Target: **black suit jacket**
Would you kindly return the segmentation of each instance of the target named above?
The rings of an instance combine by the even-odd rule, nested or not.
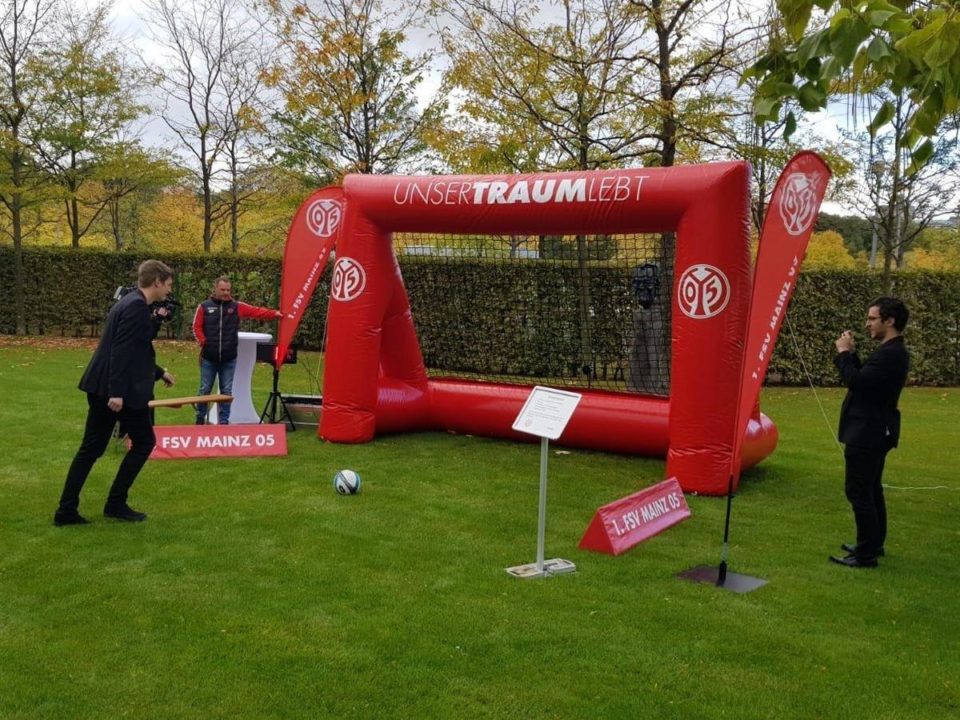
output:
[[[142,292],[138,289],[123,296],[108,313],[100,341],[79,383],[80,389],[103,398],[122,397],[126,408],[146,408],[153,395],[154,382],[162,377],[164,370],[156,365],[152,341],[154,330],[150,309]]]
[[[843,383],[848,389],[840,414],[839,440],[846,444],[865,448],[886,450],[898,446],[900,430],[900,415],[897,404],[909,370],[909,357],[902,336],[897,336],[879,346],[862,364],[856,353],[846,352],[838,353],[834,359]]]

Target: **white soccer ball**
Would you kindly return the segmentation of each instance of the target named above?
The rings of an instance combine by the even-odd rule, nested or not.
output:
[[[338,494],[345,495],[351,495],[356,494],[360,491],[361,483],[361,477],[356,471],[345,469],[337,472],[333,479],[333,485]]]

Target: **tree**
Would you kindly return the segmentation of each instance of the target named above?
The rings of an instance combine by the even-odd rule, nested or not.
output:
[[[269,62],[263,51],[263,43],[256,43],[247,48],[239,49],[227,59],[228,70],[223,76],[224,96],[221,125],[224,131],[224,155],[228,185],[223,201],[214,216],[214,222],[221,218],[228,224],[231,248],[234,253],[239,250],[241,237],[239,226],[240,218],[253,204],[258,186],[256,169],[263,157],[262,149],[254,141],[266,131],[262,99],[264,74]]]
[[[503,3],[492,0],[444,0],[442,4],[458,25],[442,31],[445,49],[453,61],[446,82],[465,95],[461,110],[475,122],[475,148],[487,148],[478,156],[499,157],[516,166],[516,157],[541,169],[586,169],[639,164],[671,166],[680,154],[697,155],[701,143],[715,144],[724,122],[734,108],[731,90],[743,64],[737,53],[754,29],[734,16],[737,5],[715,0],[632,0],[626,4],[597,0],[561,0],[552,13],[527,0]]]
[[[433,56],[429,51],[410,56],[401,48],[419,12],[417,3],[405,10],[386,10],[380,0],[320,0],[314,3],[269,0],[284,55],[269,74],[268,83],[282,94],[285,109],[273,117],[278,126],[278,157],[287,165],[326,181],[336,180],[346,173],[385,173],[416,169],[426,148],[425,138],[434,130],[443,112],[442,98],[435,97],[418,108],[417,94]]]
[[[103,195],[107,200],[107,216],[109,220],[109,231],[117,251],[137,243],[137,237],[142,226],[141,219],[147,199],[154,196],[163,188],[183,182],[183,171],[177,167],[173,159],[162,153],[144,148],[138,139],[124,139],[118,138],[103,150],[100,159],[98,178],[104,189]]]
[[[870,250],[872,229],[870,222],[865,218],[858,215],[836,215],[820,212],[815,228],[816,232],[834,231],[841,236],[848,251],[854,254]]]
[[[154,199],[144,208],[141,238],[144,246],[161,250],[170,250],[188,252],[196,250],[196,239],[202,231],[204,222],[202,200],[191,186],[174,185],[162,189]]]
[[[69,4],[59,18],[58,42],[47,47],[43,61],[44,72],[50,74],[36,105],[45,122],[34,131],[33,143],[44,169],[61,189],[72,246],[78,248],[82,238],[114,199],[110,193],[111,185],[101,182],[107,156],[123,162],[122,150],[111,148],[111,144],[121,130],[147,109],[133,101],[139,91],[140,76],[125,65],[122,55],[110,36],[107,5],[99,5],[89,13]]]
[[[918,238],[914,248],[906,253],[904,262],[907,268],[940,271],[960,271],[960,229],[954,227],[932,227],[925,229]]]
[[[660,153],[658,165],[668,167],[675,163],[680,149],[721,144],[727,119],[740,113],[738,99],[733,92],[733,81],[747,64],[743,54],[752,48],[758,33],[766,34],[767,23],[749,20],[755,10],[748,5],[726,0],[629,0],[641,13],[646,26],[652,30],[653,41],[645,45],[637,59],[641,71],[646,69],[654,81],[638,99],[642,105],[649,105],[658,125],[657,141]]]
[[[822,232],[814,232],[811,237],[804,261],[804,268],[813,269],[852,269],[856,267],[856,263],[845,245],[843,237],[834,231],[826,231]]]
[[[835,196],[846,183],[853,166],[844,155],[845,145],[829,141],[817,133],[805,133],[799,138],[793,131],[786,137],[787,118],[769,122],[758,122],[752,111],[758,83],[755,78],[747,78],[733,94],[738,111],[734,112],[712,143],[721,151],[720,157],[734,156],[749,161],[753,171],[751,214],[755,231],[760,232],[766,215],[768,204],[778,178],[790,159],[802,148],[817,151],[827,162],[833,173],[828,193]],[[783,36],[782,24],[771,5],[761,18],[761,24],[769,29],[767,33],[755,36],[739,48],[743,68],[766,48],[772,37]],[[803,112],[794,101],[787,104],[797,118]]]
[[[300,204],[317,188],[314,182],[282,166],[261,165],[244,169],[237,177],[236,183],[239,194],[238,212],[236,216],[236,225],[231,224],[229,238],[231,249],[236,250],[242,243],[246,252],[258,254],[281,254],[292,218]],[[231,198],[234,190],[230,189]]]
[[[473,157],[493,159],[509,170],[592,169],[636,163],[655,154],[656,134],[634,99],[642,93],[635,60],[639,56],[643,29],[642,15],[628,4],[563,0],[560,16],[548,18],[538,15],[534,2],[499,3],[492,0],[447,0],[443,5],[456,24],[440,29],[443,45],[452,62],[444,83],[464,97],[458,109],[472,122],[461,126],[461,144],[474,147]],[[455,146],[445,156],[457,155],[461,147]]]
[[[895,96],[910,100],[910,112],[903,119],[903,151],[909,160],[908,172],[912,173],[935,154],[935,138],[942,121],[957,111],[960,104],[960,23],[954,0],[930,0],[926,2],[871,0],[853,4],[845,0],[776,0],[789,36],[785,39],[775,37],[769,48],[746,74],[760,80],[755,111],[759,120],[776,120],[781,114],[784,99],[793,98],[807,112],[825,109],[832,94],[842,92],[864,97],[884,86]],[[877,110],[867,128],[872,133],[894,121],[894,106],[885,101]],[[796,126],[795,120],[788,120],[788,132]],[[822,16],[813,14],[815,6],[823,10]]]
[[[22,243],[26,234],[24,224],[25,211],[43,200],[44,177],[38,171],[28,142],[29,132],[37,123],[33,115],[37,98],[43,91],[40,57],[58,4],[57,0],[6,0],[0,16],[0,63],[3,69],[3,80],[0,86],[0,200],[10,218],[8,233],[14,246],[14,296],[16,312],[16,333],[25,334],[25,303]]]
[[[851,194],[849,203],[869,221],[879,250],[882,254],[884,279],[888,283],[892,267],[902,267],[905,253],[924,229],[937,220],[949,218],[956,208],[943,200],[953,197],[960,188],[956,142],[940,138],[933,144],[934,150],[925,163],[909,172],[909,150],[906,144],[910,119],[916,114],[912,102],[904,95],[895,96],[877,91],[882,101],[894,109],[889,126],[872,137],[866,133],[850,135],[858,150],[858,168],[861,179],[859,191]]]
[[[246,4],[239,0],[195,0],[187,6],[171,0],[147,0],[151,36],[164,52],[163,64],[165,71],[157,76],[157,83],[164,95],[165,103],[160,115],[189,159],[188,166],[197,183],[202,200],[203,223],[202,236],[204,250],[210,252],[213,234],[215,182],[231,128],[225,125],[222,109],[227,105],[226,92],[233,84],[226,75],[238,65],[231,60],[243,53],[244,49],[259,42],[260,23],[246,11]]]

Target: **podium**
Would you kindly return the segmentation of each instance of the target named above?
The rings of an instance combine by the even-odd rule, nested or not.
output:
[[[535,386],[531,391],[524,405],[512,426],[513,430],[541,437],[540,483],[538,527],[537,556],[536,562],[506,568],[506,572],[515,577],[527,579],[547,577],[576,571],[575,563],[561,558],[544,560],[546,513],[548,446],[549,439],[555,440],[560,437],[581,398],[581,394],[539,386]]]
[[[238,353],[232,388],[233,403],[230,413],[230,424],[260,424],[260,415],[254,408],[252,396],[252,377],[257,355],[257,344],[272,342],[273,337],[270,333],[248,332],[238,332]],[[208,415],[208,423],[217,424],[217,405],[211,405]]]

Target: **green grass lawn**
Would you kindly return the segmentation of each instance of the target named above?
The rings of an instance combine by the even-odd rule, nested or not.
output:
[[[681,718],[946,719],[960,716],[960,589],[956,549],[960,544],[960,480],[957,475],[959,389],[908,389],[903,396],[903,446],[888,457],[887,484],[887,492],[891,523],[886,556],[878,570],[850,570],[826,562],[853,533],[852,517],[842,492],[842,455],[832,436],[842,391],[819,390],[827,421],[809,389],[767,389],[762,406],[780,428],[780,447],[746,476],[734,505],[730,568],[770,581],[754,593],[740,595],[677,579],[678,571],[719,561],[725,500],[687,496],[693,517],[617,558],[576,548],[597,507],[662,479],[663,461],[578,451],[550,456],[546,555],[575,561],[578,573],[536,581],[512,579],[503,569],[536,559],[539,447],[445,433],[393,436],[356,446],[324,444],[310,430],[288,433],[288,457],[148,462],[132,491],[131,504],[151,515],[143,525],[105,521],[99,511],[121,454],[112,447],[92,472],[80,507],[94,523],[58,529],[50,523],[66,470],[82,434],[86,401],[75,385],[91,351],[73,344],[19,345],[13,337],[0,342],[0,718]],[[197,381],[195,352],[189,344],[161,343],[158,354],[181,381],[162,396],[194,394]],[[316,360],[308,356],[283,374],[284,392],[313,391]],[[334,471],[345,466],[363,474],[362,494],[341,498],[330,486]],[[269,367],[257,366],[254,404],[264,403],[270,382]],[[188,408],[158,414],[158,423],[190,423],[193,414]]]

